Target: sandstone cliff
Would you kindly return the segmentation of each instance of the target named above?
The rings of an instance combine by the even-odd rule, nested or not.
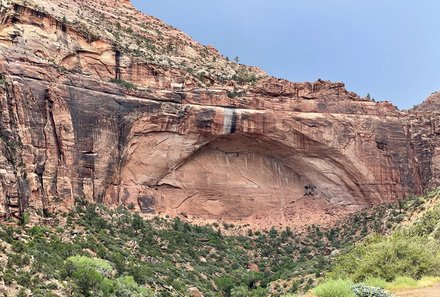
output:
[[[145,213],[182,214],[196,220],[259,220],[271,224],[301,224],[331,220],[346,212],[397,199],[439,185],[439,114],[429,108],[404,114],[387,102],[372,102],[346,90],[343,84],[319,80],[313,83],[294,83],[269,77],[261,70],[228,61],[213,48],[200,45],[186,35],[155,18],[143,15],[132,7],[129,1],[82,1],[2,0],[0,11],[0,98],[0,216],[20,214],[26,207],[47,213],[72,206],[77,196],[114,206],[123,205]]]

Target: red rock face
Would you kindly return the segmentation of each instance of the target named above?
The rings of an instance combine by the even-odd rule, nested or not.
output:
[[[269,77],[260,70],[229,62],[211,48],[198,45],[187,36],[151,17],[141,15],[126,1],[110,1],[102,8],[98,2],[89,3],[79,12],[85,25],[72,15],[80,5],[75,2],[52,1],[45,13],[35,7],[39,1],[20,6],[17,1],[1,8],[0,49],[1,94],[0,123],[0,215],[8,216],[28,208],[50,211],[72,207],[75,197],[81,197],[113,206],[124,205],[144,213],[182,215],[197,221],[220,220],[250,222],[257,225],[298,225],[329,222],[348,212],[384,202],[388,202],[439,185],[438,114],[425,111],[402,113],[386,102],[374,103],[346,90],[343,84],[320,81],[312,83],[294,83]],[[86,26],[101,19],[101,25],[94,29]],[[120,18],[110,14],[120,11]],[[122,20],[131,20],[131,27]]]

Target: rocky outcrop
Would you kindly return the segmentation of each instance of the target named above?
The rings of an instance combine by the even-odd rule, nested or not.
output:
[[[210,47],[199,46],[187,36],[151,17],[141,15],[126,1],[92,2],[79,11],[86,25],[72,17],[79,3],[55,0],[43,11],[39,8],[47,1],[3,2],[0,35],[1,108],[0,113],[0,212],[4,215],[20,214],[27,207],[45,212],[72,207],[76,196],[113,206],[124,205],[144,213],[182,215],[195,220],[236,220],[292,225],[330,221],[344,213],[400,198],[438,185],[439,146],[436,140],[438,117],[434,114],[427,120],[424,112],[403,113],[387,102],[372,102],[346,90],[343,84],[319,80],[313,83],[294,83],[269,77],[257,69],[229,62]],[[98,29],[86,27],[97,20],[102,20]],[[112,13],[120,9],[119,22]],[[124,19],[131,20],[131,27],[125,27]]]
[[[429,189],[437,187],[440,185],[440,109],[440,93],[436,92],[427,98],[422,104],[410,111],[408,115],[405,118],[406,127],[411,138],[410,142],[415,152],[415,156],[422,180],[422,189]]]
[[[412,111],[414,113],[432,112],[440,109],[440,92],[434,92],[423,102],[419,105],[414,107]]]

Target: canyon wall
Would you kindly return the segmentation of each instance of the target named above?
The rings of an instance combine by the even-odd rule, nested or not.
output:
[[[191,219],[264,222],[271,224],[293,224],[322,223],[336,219],[346,213],[380,203],[394,201],[439,185],[440,156],[438,139],[440,116],[430,108],[401,112],[388,102],[373,102],[346,90],[343,84],[319,80],[312,83],[295,83],[270,77],[259,69],[230,62],[211,47],[200,46],[181,32],[135,10],[128,1],[92,2],[88,4],[59,0],[44,6],[46,1],[3,1],[1,8],[0,47],[0,133],[0,216],[20,215],[25,209],[39,210],[46,214],[71,208],[78,197],[112,206],[123,206],[147,214],[182,215]]]

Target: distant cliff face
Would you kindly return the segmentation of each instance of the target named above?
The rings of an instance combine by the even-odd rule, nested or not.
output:
[[[372,102],[345,90],[344,85],[320,80],[313,83],[294,83],[269,77],[259,69],[236,64],[222,57],[215,49],[197,44],[186,35],[154,18],[142,15],[127,1],[99,1],[87,3],[80,1],[3,1],[1,6],[0,47],[0,133],[0,216],[18,214],[27,208],[48,211],[71,208],[77,196],[114,206],[123,205],[143,213],[181,215],[197,220],[240,220],[260,225],[326,223],[348,212],[422,191],[439,184],[440,163],[438,139],[440,116],[433,110],[402,113],[386,102]]]

